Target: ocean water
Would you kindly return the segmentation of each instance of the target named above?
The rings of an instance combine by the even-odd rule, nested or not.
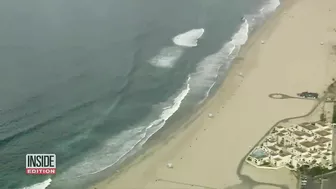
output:
[[[218,78],[226,71],[253,29],[278,7],[280,0],[169,0],[51,0],[47,1],[41,0],[6,0],[0,2],[0,168],[0,189],[83,189],[87,183],[95,181],[104,172],[137,151],[152,135],[165,126],[168,120],[174,120],[174,115],[182,106],[185,111],[203,102],[209,95]],[[25,174],[25,157],[26,153],[55,153],[57,157],[57,176],[30,176]]]

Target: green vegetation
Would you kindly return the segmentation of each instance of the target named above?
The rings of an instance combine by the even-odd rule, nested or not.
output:
[[[309,166],[308,165],[304,165],[300,167],[298,171],[302,174],[304,175],[308,175],[313,177],[328,173],[336,170],[336,167],[330,170],[326,168],[321,167],[317,167],[309,168]]]
[[[326,115],[323,113],[321,113],[320,116],[320,120],[324,122],[326,121]]]
[[[332,123],[336,123],[336,103],[334,103],[333,112],[333,118]]]
[[[319,167],[313,167],[313,168],[309,170],[308,174],[314,177],[315,176],[324,174],[328,172],[329,172],[329,170],[325,168]]]
[[[308,174],[309,170],[309,165],[302,165],[302,166],[298,168],[298,170],[301,174],[306,175]]]

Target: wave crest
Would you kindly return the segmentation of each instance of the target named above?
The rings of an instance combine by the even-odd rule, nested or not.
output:
[[[229,42],[225,43],[219,51],[204,58],[198,65],[195,72],[192,75],[191,86],[193,93],[199,93],[203,91],[207,90],[204,99],[208,96],[211,89],[214,85],[217,80],[220,68],[223,66],[228,67],[232,61],[238,53],[242,45],[244,45],[248,39],[249,29],[249,25],[247,20],[244,20],[240,27],[238,31],[234,34]]]
[[[51,180],[50,178],[42,182],[38,183],[35,184],[27,187],[23,187],[22,189],[45,189],[51,184],[52,180],[52,178]]]
[[[201,29],[193,29],[188,31],[184,33],[179,34],[172,39],[175,44],[179,46],[188,47],[193,47],[197,46],[198,39],[201,38],[204,33],[204,28],[199,28]]]

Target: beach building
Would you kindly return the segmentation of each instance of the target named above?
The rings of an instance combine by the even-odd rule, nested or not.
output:
[[[317,143],[313,141],[305,141],[300,143],[299,143],[302,149],[304,149],[306,151],[314,151],[316,148]]]
[[[320,128],[326,129],[324,128],[329,128],[332,124],[321,121],[316,121],[318,122],[313,123]]]
[[[315,131],[316,131],[320,128],[319,127],[314,125],[315,124],[309,123],[303,123],[298,125],[300,130],[306,133],[313,135]]]
[[[276,126],[271,132],[260,144],[260,146],[256,147],[249,155],[247,159],[249,163],[253,164],[259,167],[269,167],[278,168],[286,166],[291,169],[296,169],[303,165],[308,165],[312,167],[317,166],[323,166],[327,168],[332,168],[332,149],[331,151],[332,143],[332,130],[333,124],[319,121],[317,122],[308,122],[299,124],[295,124],[288,127]]]
[[[286,130],[283,126],[279,125],[280,126],[277,126],[273,129],[277,132],[280,132],[284,130]]]
[[[275,146],[277,143],[277,142],[276,138],[270,137],[266,139],[264,144],[269,147]]]

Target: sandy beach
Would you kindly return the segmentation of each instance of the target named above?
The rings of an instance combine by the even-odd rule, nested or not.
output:
[[[331,46],[336,45],[336,0],[285,0],[272,17],[255,33],[251,37],[242,50],[239,60],[232,67],[226,79],[218,91],[203,107],[200,114],[188,125],[187,129],[177,133],[168,143],[160,144],[154,147],[154,152],[125,170],[115,178],[112,177],[92,187],[99,189],[145,189],[218,188],[246,189],[251,188],[266,189],[287,188],[296,188],[296,179],[285,169],[273,171],[256,169],[249,165],[240,164],[245,156],[269,129],[278,121],[285,118],[303,115],[311,110],[316,102],[303,100],[278,100],[270,98],[268,94],[277,93],[282,93],[295,96],[298,92],[307,91],[322,93],[336,75],[336,53]],[[170,169],[166,167],[168,162],[172,163],[175,168]],[[259,182],[270,183],[274,186],[260,184]],[[213,118],[208,117],[209,112],[213,114]],[[243,72],[243,77],[239,76],[239,72]]]

